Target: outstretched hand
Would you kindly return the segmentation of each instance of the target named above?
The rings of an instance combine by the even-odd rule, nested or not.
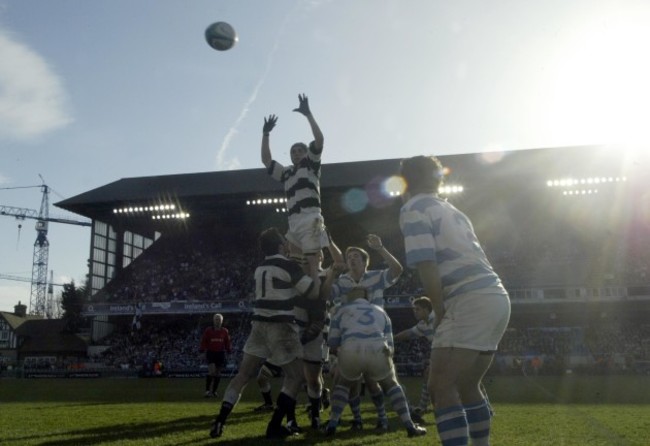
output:
[[[278,117],[272,114],[267,117],[269,118],[264,118],[263,133],[263,134],[267,134],[271,132],[271,130],[275,127]]]
[[[367,237],[367,241],[368,245],[371,249],[378,250],[382,249],[383,245],[382,241],[380,237],[374,234],[369,234]]]
[[[304,94],[300,94],[298,95],[299,101],[299,106],[292,111],[300,113],[306,116],[307,116],[311,114],[310,110],[307,96]]]

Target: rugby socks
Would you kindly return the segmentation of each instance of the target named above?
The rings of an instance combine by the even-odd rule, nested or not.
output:
[[[421,388],[419,405],[418,407],[424,412],[427,408],[431,400],[430,395],[428,391],[427,383],[426,381],[422,384]]]
[[[282,425],[282,420],[286,414],[289,421],[295,421],[295,407],[296,401],[285,393],[281,392],[278,396],[276,404],[276,408],[273,413],[273,415],[269,424],[269,427],[278,428]],[[293,418],[290,418],[290,414],[293,414]]]
[[[472,445],[477,446],[489,446],[489,441],[491,421],[491,413],[488,401],[484,400],[479,403],[468,406],[464,406],[465,411],[469,428],[469,434],[472,440]]]
[[[353,414],[354,420],[360,421],[362,420],[361,413],[361,397],[362,396],[358,395],[354,397],[349,399],[349,402],[350,408]]]
[[[446,408],[434,410],[437,428],[440,439],[443,446],[467,446],[469,437],[468,428],[468,423],[465,412],[462,406],[452,406]]]
[[[234,404],[224,400],[222,403],[220,411],[216,419],[216,421],[220,422],[224,425],[227,418],[232,411],[234,407]]]
[[[295,408],[296,406],[296,401],[294,400],[292,405],[287,406],[286,413],[287,422],[289,423],[291,422],[295,424],[297,424]]]
[[[267,381],[264,386],[260,386],[260,392],[264,400],[264,404],[268,406],[273,406],[273,402],[271,390],[272,392],[271,383]]]
[[[262,396],[264,400],[264,404],[268,406],[272,406],[273,404],[272,396],[270,390],[266,392],[261,392]]]
[[[348,400],[349,390],[347,387],[340,385],[336,385],[333,389],[331,393],[330,419],[328,425],[335,428],[337,427],[343,411],[346,405]]]
[[[212,380],[212,375],[206,375],[205,390],[208,391],[213,391],[211,390]]]
[[[312,391],[312,389],[308,388],[308,395],[310,403],[310,419],[317,418],[321,417],[320,416],[322,391]]]
[[[384,396],[381,390],[376,394],[371,394],[371,398],[376,408],[378,416],[378,419],[380,422],[387,423],[387,416],[384,403]],[[401,391],[401,386],[400,389]]]
[[[402,387],[399,384],[387,390],[386,394],[394,411],[397,412],[398,415],[403,424],[409,429],[414,427],[413,421],[411,419],[410,413],[408,407],[408,403]]]

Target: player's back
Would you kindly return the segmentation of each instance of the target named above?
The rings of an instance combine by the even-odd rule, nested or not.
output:
[[[364,299],[358,299],[353,302],[340,307],[333,318],[330,329],[330,338],[335,332],[334,336],[339,336],[340,346],[346,343],[359,342],[371,342],[375,341],[383,343],[385,342],[390,343],[392,329],[390,320],[385,311],[381,308],[368,302]]]
[[[476,236],[471,222],[468,217],[451,204],[431,194],[421,194],[411,199],[402,207],[400,215],[400,226],[404,235],[407,261],[410,266],[421,260],[436,260],[444,289],[445,299],[461,294],[474,293],[495,294],[503,291],[500,280],[488,260]],[[433,259],[431,253],[436,253]]]
[[[307,294],[313,285],[311,278],[305,274],[300,265],[280,255],[267,256],[262,264],[257,267],[254,275],[256,288],[253,315],[253,320],[259,320],[292,322],[294,318],[294,301],[296,296],[300,294]]]

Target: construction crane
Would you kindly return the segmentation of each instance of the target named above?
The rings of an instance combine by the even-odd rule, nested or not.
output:
[[[50,189],[47,185],[33,186],[41,188],[42,196],[40,211],[29,209],[0,205],[0,215],[12,216],[19,220],[30,219],[36,220],[35,226],[37,233],[36,240],[34,246],[30,298],[30,314],[45,316],[50,316],[53,305],[47,298],[48,287],[47,270],[48,272],[49,242],[47,236],[49,222],[63,223],[89,227],[93,224],[89,221],[81,221],[64,218],[57,218],[49,217],[49,197]]]
[[[63,287],[65,284],[54,283],[53,278],[53,272],[54,271],[50,270],[50,277],[49,281],[47,285],[47,299],[45,313],[48,318],[50,318],[58,313],[59,308],[58,304],[55,312],[55,305],[53,287]],[[28,277],[0,274],[0,279],[15,281],[26,282],[32,282],[32,279]]]

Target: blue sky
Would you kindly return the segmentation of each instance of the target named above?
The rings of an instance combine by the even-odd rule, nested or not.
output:
[[[448,154],[590,144],[647,142],[650,95],[650,3],[644,0],[461,0],[447,1],[425,0],[211,0],[0,0],[0,205],[40,209],[41,190],[21,187],[41,184],[39,173],[51,188],[51,204],[124,177],[261,167],[259,147],[263,117],[273,112],[280,117],[271,140],[274,157],[286,162],[290,143],[311,138],[305,119],[290,111],[297,106],[297,93],[306,93],[326,137],[325,163],[402,157],[417,154]],[[55,282],[82,281],[87,268],[90,229],[54,223],[49,226],[50,264]],[[0,274],[31,277],[33,245],[36,237],[33,220],[21,222],[0,216]],[[204,43],[203,30],[214,21],[229,21],[239,33],[239,43],[229,51],[217,52]],[[18,300],[29,303],[30,284],[0,279],[0,311],[11,311]],[[50,214],[75,218],[52,206]]]

